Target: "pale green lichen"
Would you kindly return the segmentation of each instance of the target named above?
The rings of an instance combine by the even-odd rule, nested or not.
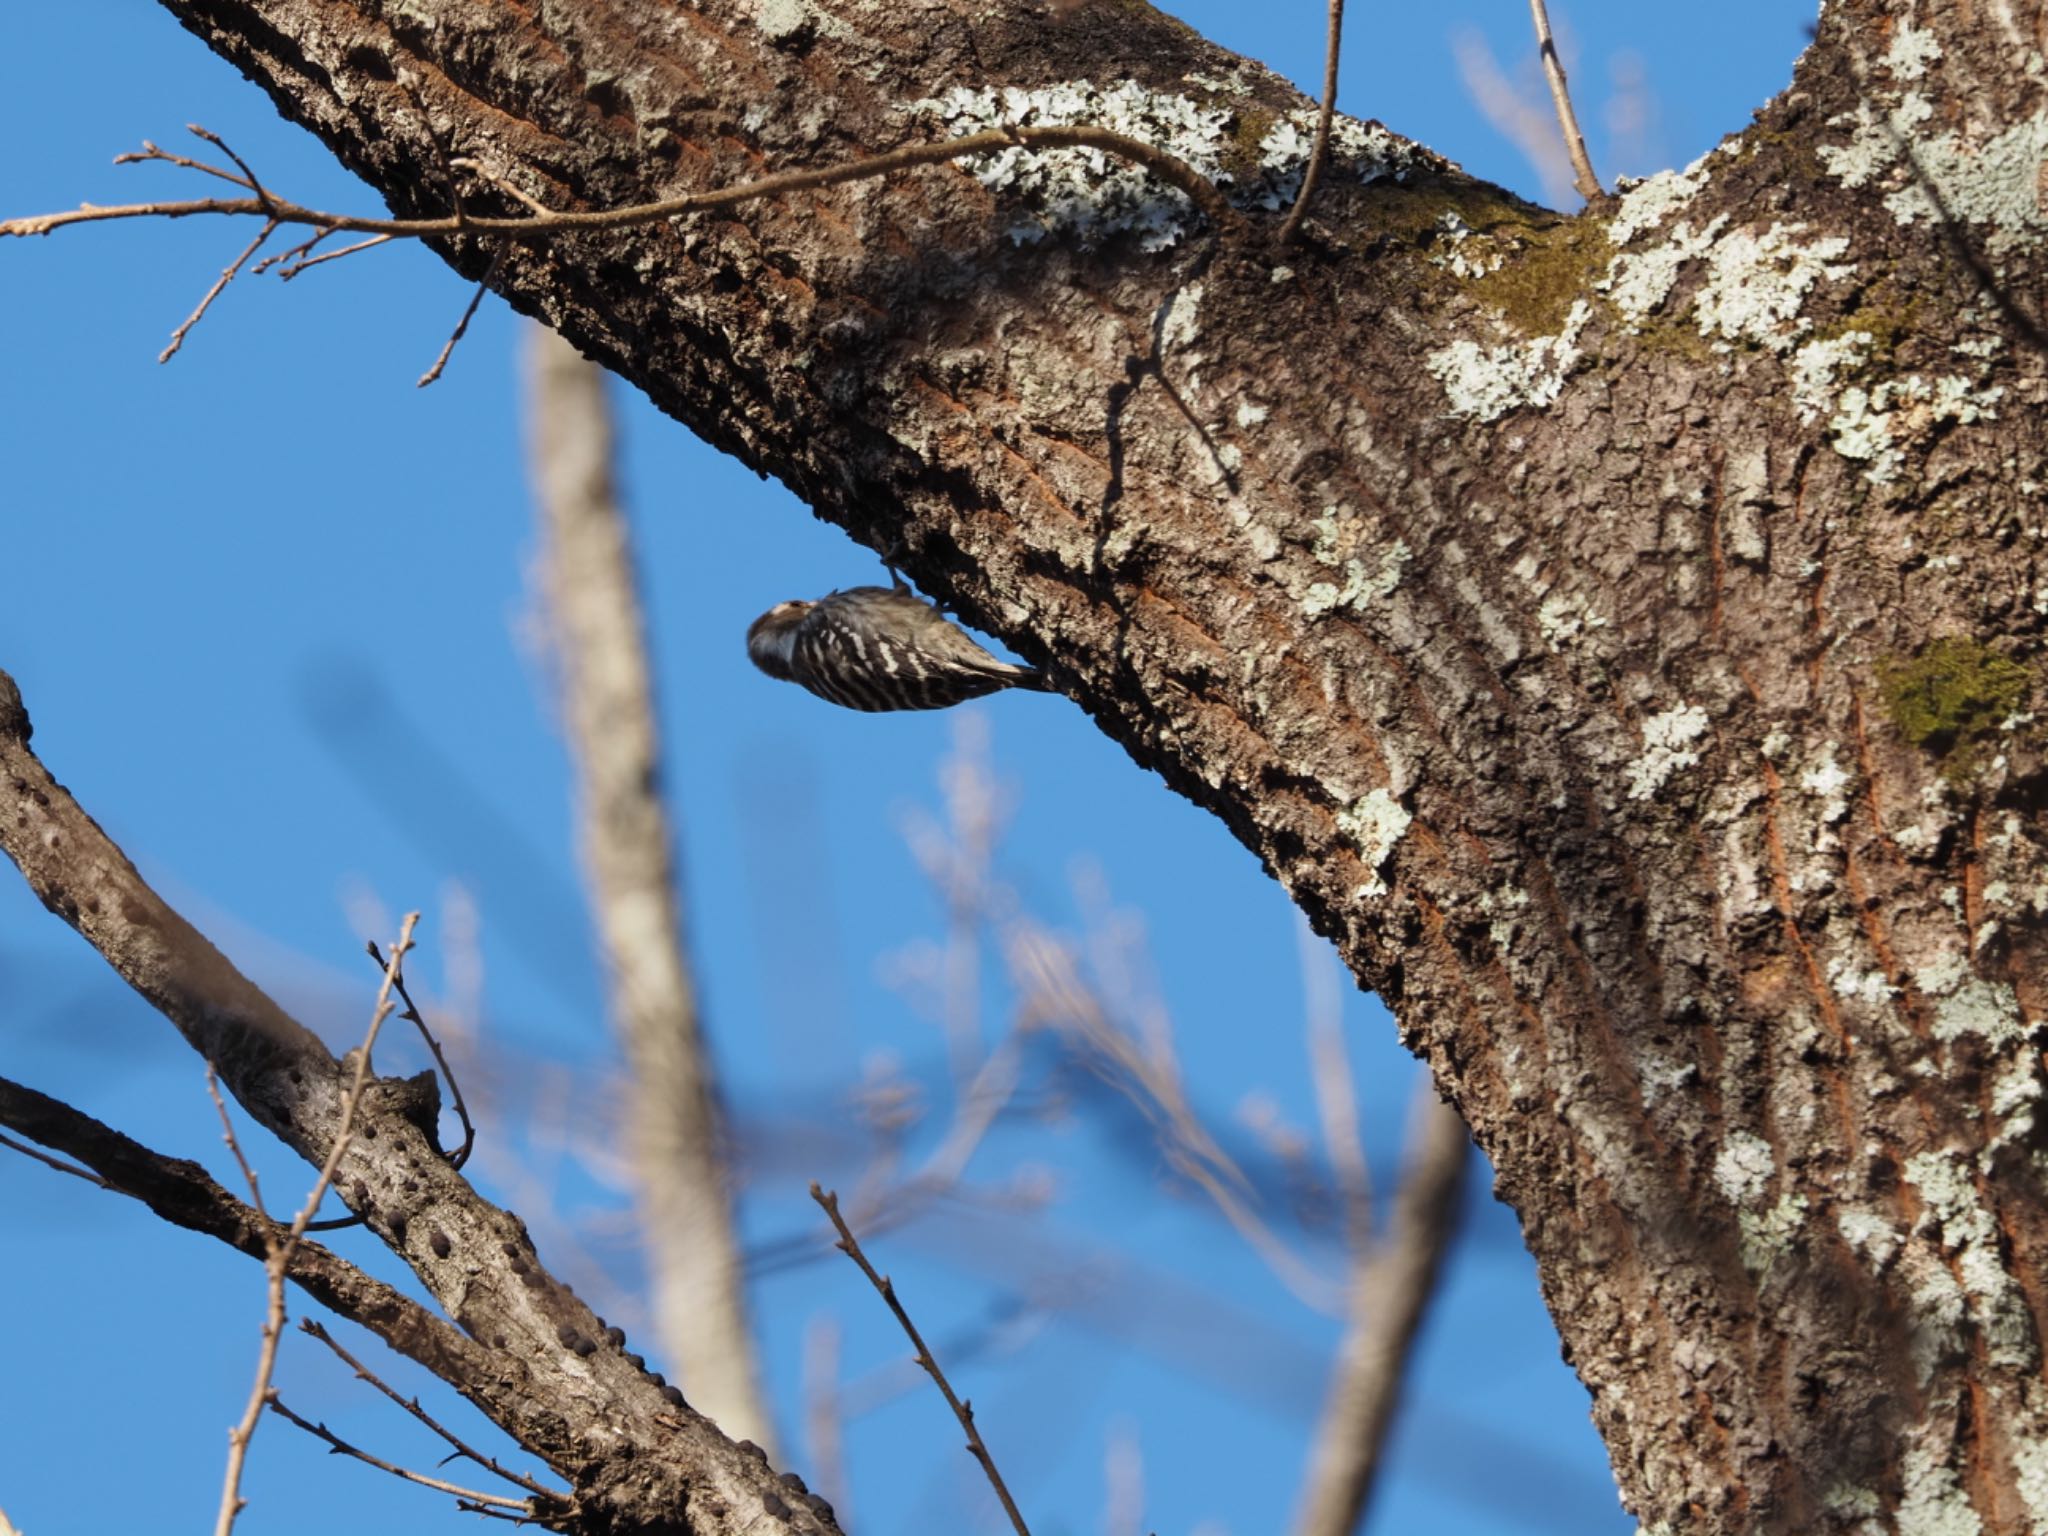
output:
[[[1336,817],[1337,828],[1350,838],[1371,873],[1367,883],[1356,893],[1362,897],[1376,897],[1386,894],[1388,887],[1380,877],[1380,870],[1412,822],[1412,816],[1386,788],[1376,788]]]
[[[1749,1132],[1738,1131],[1728,1137],[1714,1163],[1714,1177],[1716,1184],[1730,1203],[1739,1207],[1754,1205],[1763,1197],[1775,1172],[1775,1154],[1769,1142]]]
[[[1808,1203],[1804,1195],[1788,1191],[1766,1212],[1741,1211],[1738,1215],[1739,1249],[1744,1268],[1753,1274],[1767,1274],[1776,1261],[1794,1249],[1808,1209]]]
[[[1821,799],[1820,820],[1830,824],[1841,821],[1847,812],[1847,798],[1842,792],[1852,781],[1851,775],[1841,768],[1834,758],[1838,745],[1832,741],[1822,744],[1818,761],[1800,777],[1800,789]]]
[[[1849,249],[1848,239],[1837,236],[1808,241],[1800,240],[1806,225],[1775,223],[1760,235],[1738,230],[1715,243],[1707,262],[1708,272],[1692,303],[1701,334],[1749,342],[1780,352],[1788,351],[1811,323],[1800,314],[1810,289],[1823,280],[1838,281],[1853,274],[1855,266],[1835,261]]]
[[[1560,333],[1487,347],[1463,338],[1426,356],[1425,366],[1440,382],[1455,414],[1488,423],[1518,408],[1548,406],[1560,397],[1566,376],[1581,355],[1577,342],[1592,312],[1584,300],[1575,301]]]
[[[1595,612],[1587,599],[1568,595],[1562,592],[1553,592],[1542,601],[1537,612],[1538,628],[1544,639],[1558,650],[1572,644],[1589,632],[1607,627],[1607,620]]]
[[[1909,1446],[1901,1460],[1901,1496],[1894,1518],[1898,1536],[1982,1536],[1982,1523],[1961,1487],[1954,1469],[1922,1446]]]
[[[1708,730],[1708,715],[1697,705],[1682,705],[1648,718],[1642,726],[1644,751],[1624,769],[1629,800],[1646,800],[1654,797],[1675,773],[1698,764],[1700,753],[1692,748]]]
[[[2029,1369],[2039,1357],[2027,1302],[2002,1255],[1998,1225],[1980,1197],[1968,1165],[1947,1153],[1929,1152],[1908,1159],[1902,1172],[1922,1198],[1923,1209],[1916,1231],[1935,1237],[1953,1258],[1967,1313],[1982,1337],[1988,1357],[1997,1364]],[[1936,1298],[1934,1314],[1946,1336],[1955,1322],[1952,1301],[1945,1293]]]
[[[1329,506],[1313,525],[1318,535],[1312,552],[1319,563],[1344,571],[1343,583],[1319,582],[1312,584],[1302,599],[1303,610],[1313,618],[1341,607],[1363,612],[1396,590],[1413,551],[1400,539],[1363,557],[1357,550],[1360,525],[1356,519],[1341,517],[1336,506]]]
[[[1881,1272],[1897,1253],[1902,1239],[1891,1223],[1879,1214],[1862,1208],[1845,1206],[1838,1209],[1836,1218],[1838,1230],[1851,1250],[1866,1260],[1874,1272]]]

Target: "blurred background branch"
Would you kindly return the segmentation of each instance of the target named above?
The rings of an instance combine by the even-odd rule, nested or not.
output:
[[[659,732],[629,536],[613,480],[614,429],[605,396],[605,374],[552,332],[536,326],[529,331],[529,439],[542,528],[543,579],[560,666],[562,720],[579,787],[580,836],[606,969],[613,1018],[626,1059],[628,1141],[643,1220],[655,1329],[694,1404],[732,1437],[772,1446],[772,1421],[760,1395],[731,1207],[728,1149],[721,1135],[718,1096],[684,939],[682,905],[672,854],[674,827],[663,799]]]

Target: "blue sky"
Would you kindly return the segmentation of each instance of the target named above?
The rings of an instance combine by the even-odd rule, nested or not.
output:
[[[481,933],[485,1182],[500,1199],[588,1215],[618,1203],[602,1171],[562,1146],[595,1138],[611,1049],[580,896],[564,759],[531,630],[532,515],[522,473],[514,316],[490,300],[439,385],[413,388],[468,296],[425,251],[392,247],[281,283],[239,281],[169,366],[155,353],[247,233],[201,223],[93,228],[0,247],[1,664],[21,682],[46,762],[171,899],[338,1047],[359,1032],[375,979],[358,950],[411,906],[428,913],[416,974],[436,995],[462,991],[445,938],[467,892]],[[745,622],[772,602],[876,578],[873,557],[622,390],[626,485],[642,555],[704,1003],[751,1170],[743,1223],[759,1246],[815,1228],[805,1182],[851,1183],[867,1161],[848,1092],[887,1060],[944,1116],[940,1036],[893,980],[945,919],[900,830],[907,807],[935,808],[954,719],[852,716],[755,675],[741,652]],[[1291,1503],[1337,1325],[1302,1306],[1184,1190],[1129,1121],[1077,1089],[1068,1112],[1002,1131],[972,1170],[978,1182],[1057,1190],[1039,1218],[961,1207],[874,1245],[939,1345],[961,1342],[960,1380],[1039,1533],[1101,1531],[1109,1448],[1137,1447],[1146,1531],[1261,1536]],[[262,1299],[258,1267],[107,1196],[0,1152],[7,1262],[0,1266],[0,1505],[29,1536],[198,1525],[211,1517],[227,1427],[247,1390]],[[1194,1100],[1253,1166],[1270,1167],[1236,1113],[1255,1088],[1294,1126],[1313,1127],[1294,916],[1251,857],[1057,698],[1006,696],[975,706],[1014,804],[1000,872],[1044,922],[1078,931],[1075,870],[1091,867],[1142,927]],[[1581,1390],[1562,1364],[1513,1221],[1474,1166],[1471,1209],[1395,1443],[1372,1528],[1482,1533],[1627,1532]],[[151,4],[10,7],[0,25],[0,214],[193,192],[171,171],[110,168],[111,155],[202,121],[301,202],[373,211],[378,201]],[[1716,9],[1565,0],[1553,7],[1600,172],[1642,174],[1701,153],[1786,82],[1812,0],[1731,0]],[[0,870],[0,1068],[170,1151],[227,1167],[196,1064],[173,1034]],[[844,1329],[844,1373],[883,1402],[847,1425],[860,1531],[994,1529],[936,1398],[881,1391],[903,1346],[850,1267],[813,1262],[764,1274],[753,1295],[787,1460],[806,1471],[797,1421],[804,1330],[824,1316]],[[1472,101],[1484,55],[1534,93],[1525,7],[1447,0],[1432,7],[1353,5],[1341,102],[1534,197],[1542,176]],[[441,1500],[339,1461],[272,1420],[255,1450],[245,1531],[440,1530],[460,1520]],[[305,1340],[290,1341],[278,1380],[292,1405],[398,1460],[433,1461],[414,1429]],[[1414,1070],[1380,1007],[1346,988],[1345,1024],[1376,1170],[1389,1177]],[[1204,1],[1172,7],[1202,30],[1305,83],[1319,78],[1320,12]],[[632,1261],[600,1232],[587,1237],[594,1288],[632,1291]],[[1048,1311],[1028,1277],[1049,1269],[1094,1277]],[[282,1202],[304,1174],[273,1156],[268,1186]],[[1311,1232],[1301,1250],[1328,1267],[1335,1251]]]

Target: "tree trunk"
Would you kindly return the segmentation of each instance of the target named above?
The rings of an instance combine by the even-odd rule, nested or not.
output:
[[[2048,1276],[2040,1152],[2044,827],[2039,642],[2048,608],[2042,489],[2043,8],[2026,0],[1833,0],[1790,89],[1716,152],[1570,221],[1523,204],[1380,130],[1349,125],[1299,244],[1271,244],[1299,164],[1306,104],[1280,80],[1138,4],[918,0],[594,0],[494,8],[444,0],[164,0],[407,214],[448,210],[447,160],[470,156],[552,208],[607,207],[860,156],[1013,118],[1093,122],[1153,140],[1232,185],[1247,222],[1219,231],[1131,168],[1013,152],[631,229],[513,244],[492,281],[710,441],[769,473],[1036,663],[1140,761],[1225,820],[1387,1001],[1496,1166],[1631,1507],[1652,1531],[2048,1531],[2048,1405],[2040,1343]],[[493,252],[464,240],[450,259],[481,276]],[[470,210],[521,211],[471,183]]]

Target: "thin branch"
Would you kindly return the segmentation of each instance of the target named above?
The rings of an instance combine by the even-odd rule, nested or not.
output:
[[[286,1315],[284,1290],[292,1256],[325,1196],[354,1132],[355,1118],[367,1084],[375,1041],[392,1009],[390,997],[405,954],[410,950],[418,912],[406,916],[383,977],[366,1035],[357,1052],[353,1078],[341,1101],[339,1123],[325,1160],[305,1202],[282,1239],[271,1238],[265,1266],[267,1283],[266,1311],[256,1376],[241,1420],[230,1431],[230,1445],[214,1536],[229,1536],[245,1502],[238,1493],[249,1447],[266,1401],[271,1398],[271,1382]],[[224,1125],[229,1144],[251,1188],[253,1205],[266,1222],[255,1174],[243,1154],[219,1092],[212,1063],[208,1063],[207,1080]]]
[[[158,162],[216,177],[254,192],[258,190],[256,183],[251,179],[198,160],[163,150],[152,141],[144,139],[142,150],[123,153],[114,157],[112,164],[119,166],[150,162]]]
[[[45,1165],[58,1172],[77,1177],[106,1190],[119,1192],[117,1186],[92,1171],[46,1153],[28,1144],[5,1135],[0,1135],[0,1144]]]
[[[268,190],[263,186],[253,170],[226,142],[221,136],[196,123],[187,124],[187,130],[202,141],[213,145],[232,160],[242,175],[243,184],[247,185],[267,207],[272,200]]]
[[[520,218],[461,215],[419,219],[372,218],[322,212],[270,195],[241,199],[206,199],[105,206],[83,204],[77,209],[0,221],[0,236],[41,236],[74,224],[144,217],[183,218],[197,215],[260,216],[285,224],[404,238],[444,238],[470,233],[528,240],[566,231],[610,230],[647,224],[689,213],[722,209],[769,197],[870,179],[902,170],[1020,147],[1030,149],[1097,148],[1139,163],[1184,193],[1219,228],[1236,229],[1242,220],[1215,185],[1182,160],[1146,142],[1091,125],[1009,126],[937,142],[913,144],[841,165],[779,173],[748,183],[607,210],[563,211]]]
[[[404,1006],[400,1014],[402,1020],[413,1023],[430,1052],[449,1088],[453,1108],[463,1129],[463,1143],[447,1157],[450,1165],[459,1169],[468,1160],[475,1143],[476,1133],[457,1079],[440,1043],[430,1029],[407,989],[401,973],[395,979],[395,987]],[[385,958],[374,941],[366,941],[366,953],[380,969],[386,968]]]
[[[1563,138],[1574,170],[1575,186],[1582,197],[1591,200],[1604,195],[1604,189],[1594,170],[1570,99],[1566,76],[1553,39],[1545,0],[1529,0],[1542,60]]]
[[[501,267],[508,246],[500,245],[483,277],[478,283],[461,317],[431,366],[416,382],[416,387],[425,388],[438,380],[477,311],[490,283]]]
[[[212,304],[237,274],[243,265],[268,239],[278,226],[277,219],[269,219],[255,238],[218,277],[189,316],[175,329],[166,347],[161,351],[157,360],[161,364],[166,363],[181,349],[186,337],[205,315]]]
[[[323,1424],[310,1421],[292,1411],[273,1390],[267,1397],[267,1406],[279,1416],[329,1445],[331,1453],[349,1456],[407,1481],[470,1501],[480,1507],[515,1511],[530,1515],[537,1513],[534,1501],[530,1499],[516,1500],[469,1489],[404,1468],[365,1451],[340,1438]]]
[[[313,267],[336,260],[388,243],[396,237],[385,235],[374,236],[336,250],[290,262],[281,267],[279,276],[282,281],[290,281]],[[330,229],[321,232],[314,242],[309,242],[301,249],[310,250],[318,240],[323,240],[337,231]]]
[[[1344,0],[1329,0],[1325,66],[1322,97],[1315,140],[1299,193],[1278,237],[1281,246],[1292,243],[1304,221],[1327,159],[1338,86],[1340,48]]]
[[[826,1213],[840,1236],[836,1246],[851,1258],[882,1297],[916,1349],[916,1361],[930,1375],[968,1437],[968,1450],[976,1457],[1018,1536],[1029,1536],[1028,1528],[1007,1488],[974,1422],[971,1405],[957,1396],[896,1293],[891,1280],[877,1272],[866,1257],[839,1210],[837,1197],[814,1182],[810,1187],[810,1195]]]
[[[300,1319],[300,1330],[326,1346],[351,1368],[357,1378],[367,1383],[405,1410],[451,1446],[455,1455],[466,1459],[499,1477],[544,1498],[558,1499],[564,1496],[529,1477],[506,1469],[462,1440],[421,1407],[417,1398],[405,1398],[353,1356],[315,1319]]]

